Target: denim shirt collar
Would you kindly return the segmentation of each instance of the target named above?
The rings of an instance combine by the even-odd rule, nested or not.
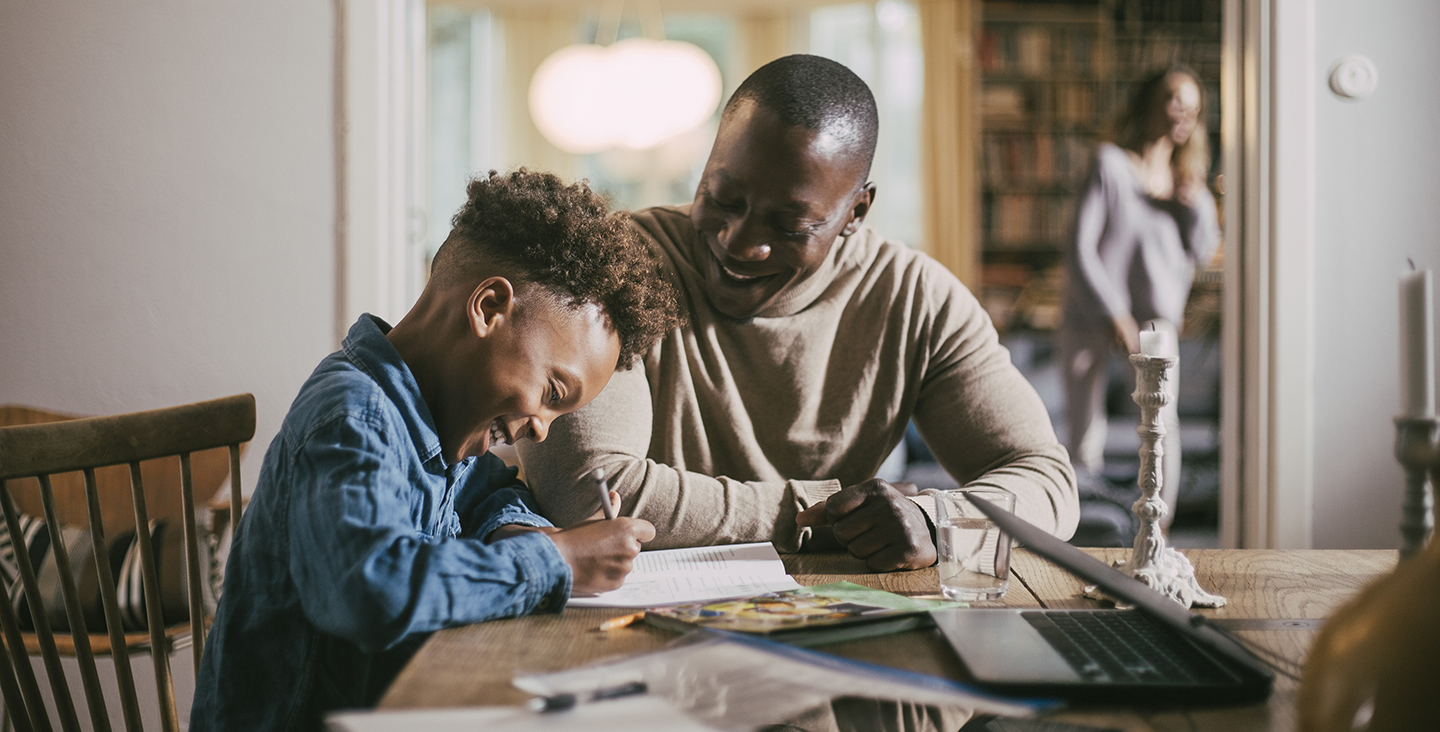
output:
[[[386,336],[392,327],[379,317],[366,313],[350,328],[341,348],[347,359],[375,380],[390,399],[401,411],[413,442],[421,451],[420,457],[426,463],[440,455],[442,466],[450,467],[441,454],[441,444],[433,418],[412,372]]]

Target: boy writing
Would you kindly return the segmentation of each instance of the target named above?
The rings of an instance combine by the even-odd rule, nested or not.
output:
[[[641,519],[591,520],[560,531],[533,511],[531,494],[488,448],[501,441],[544,440],[552,419],[589,403],[621,368],[677,324],[674,290],[621,216],[607,214],[604,202],[582,184],[564,186],[554,175],[520,171],[474,180],[418,302],[394,328],[367,314],[352,327],[340,351],[327,357],[303,385],[270,449],[228,561],[225,586],[198,676],[190,729],[318,729],[328,710],[372,705],[431,630],[455,625],[562,608],[571,592],[596,592],[617,588],[654,527]]]

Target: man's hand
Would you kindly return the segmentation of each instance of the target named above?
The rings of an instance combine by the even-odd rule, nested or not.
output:
[[[612,519],[589,520],[549,535],[573,573],[572,592],[576,594],[591,594],[618,589],[631,570],[633,560],[640,551],[642,543],[653,539],[656,532],[652,524],[646,520],[627,517]]]
[[[924,568],[935,563],[937,556],[926,518],[920,507],[884,480],[873,479],[857,485],[846,487],[823,502],[810,507],[796,516],[799,526],[831,526],[835,538],[854,556],[865,560],[868,567],[874,571]]]

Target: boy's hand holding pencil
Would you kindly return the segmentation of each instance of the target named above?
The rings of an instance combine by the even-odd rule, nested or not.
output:
[[[641,544],[655,538],[655,528],[646,520],[628,517],[602,518],[596,517],[549,535],[573,571],[572,594],[591,594],[618,589],[631,570],[633,560],[641,549]],[[620,509],[620,496],[607,488],[604,492],[609,500],[601,505],[607,515],[614,515]]]

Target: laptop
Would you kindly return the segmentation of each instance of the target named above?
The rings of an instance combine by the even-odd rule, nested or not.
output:
[[[1008,694],[1057,697],[1074,701],[1137,704],[1251,703],[1267,699],[1275,677],[1265,665],[1216,624],[994,504],[972,495],[970,500],[1003,530],[1038,554],[1101,589],[1111,597],[1133,606],[1132,610],[952,609],[931,611],[934,622],[979,685]]]

